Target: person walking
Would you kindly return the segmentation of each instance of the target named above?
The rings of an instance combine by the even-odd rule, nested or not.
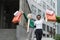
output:
[[[33,40],[34,35],[33,37],[34,33],[33,34],[34,31],[34,27],[35,29],[34,24],[34,19],[32,17],[32,13],[28,13],[28,15],[25,14],[27,13],[23,13],[23,15],[26,21],[27,25],[27,32],[28,36],[27,34],[27,40]]]
[[[36,17],[37,19],[34,23],[35,27],[36,26],[35,30],[36,28],[35,32],[36,38],[36,40],[41,40],[42,38],[43,32],[42,28],[43,30],[42,26],[44,19],[42,19],[40,15],[37,15]]]

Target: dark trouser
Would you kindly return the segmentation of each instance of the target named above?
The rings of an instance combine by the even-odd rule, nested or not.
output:
[[[35,34],[36,36],[36,40],[41,40],[42,39],[42,35],[43,33],[42,29],[36,29]]]

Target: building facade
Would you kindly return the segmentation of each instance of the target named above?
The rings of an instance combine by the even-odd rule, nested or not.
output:
[[[50,9],[51,10],[56,14],[56,6],[57,2],[56,1],[58,0],[28,0],[29,6],[30,4],[30,8],[32,12],[32,14],[33,14],[35,19],[37,18],[35,16],[38,14],[40,14],[43,19],[45,16],[46,9]],[[54,35],[49,33],[52,32],[53,33],[56,29],[56,23],[52,22],[47,22],[45,21],[43,25],[43,36],[46,37],[52,37]]]
[[[57,16],[60,16],[60,10],[59,12],[60,8],[60,4],[59,6],[60,2],[60,0],[57,0],[57,9],[56,7],[57,11]],[[60,23],[57,23],[57,26],[56,29],[57,27],[56,34],[60,34]]]

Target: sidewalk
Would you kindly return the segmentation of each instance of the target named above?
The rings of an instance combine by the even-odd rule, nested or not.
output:
[[[0,29],[0,40],[16,40],[16,33],[15,29]]]
[[[0,40],[17,40],[16,37],[16,29],[0,29]],[[44,38],[43,36],[42,40],[54,40],[51,38]],[[33,39],[36,40],[36,38]]]
[[[42,40],[55,40],[52,38],[42,38]],[[34,40],[36,40],[35,38]]]

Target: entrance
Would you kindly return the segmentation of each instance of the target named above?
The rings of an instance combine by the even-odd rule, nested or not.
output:
[[[1,14],[0,17],[1,15],[0,20],[1,18],[0,22],[1,21],[0,25],[1,27],[0,28],[3,29],[16,29],[16,25],[11,22],[13,17],[15,16],[13,15],[15,11],[19,10],[19,0],[3,0],[5,1],[0,1],[3,3],[0,3],[1,7],[0,6],[1,10],[0,9]]]

